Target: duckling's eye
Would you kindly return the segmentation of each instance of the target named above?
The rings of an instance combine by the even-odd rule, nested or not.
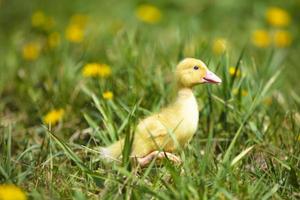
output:
[[[193,68],[194,70],[198,70],[200,68],[198,66],[194,66]]]

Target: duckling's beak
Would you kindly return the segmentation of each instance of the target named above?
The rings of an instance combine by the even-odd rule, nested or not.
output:
[[[221,83],[222,81],[217,75],[212,72],[208,70],[207,69],[206,75],[207,76],[203,77],[203,83]]]

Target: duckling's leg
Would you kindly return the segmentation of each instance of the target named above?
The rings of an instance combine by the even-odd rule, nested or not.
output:
[[[153,159],[157,159],[160,160],[166,158],[175,163],[175,164],[179,164],[182,163],[181,159],[177,156],[171,153],[167,152],[154,151],[144,157],[138,158],[137,159],[138,164],[142,167],[144,167],[148,165]]]

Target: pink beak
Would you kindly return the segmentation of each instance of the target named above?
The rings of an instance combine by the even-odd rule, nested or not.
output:
[[[203,77],[203,82],[201,83],[221,83],[222,81],[219,77],[212,72],[208,70],[207,71],[206,75],[207,76]]]

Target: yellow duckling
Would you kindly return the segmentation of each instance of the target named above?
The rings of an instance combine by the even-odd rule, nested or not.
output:
[[[192,90],[192,88],[196,85],[204,83],[221,83],[221,79],[212,72],[208,70],[207,66],[200,60],[192,58],[186,58],[177,65],[176,72],[176,77],[178,88],[176,100],[158,113],[152,115],[140,121],[136,128],[133,141],[131,156],[137,158],[138,163],[142,166],[149,164],[154,158],[162,158],[166,157],[175,162],[180,162],[180,159],[171,153],[174,152],[180,147],[184,147],[191,139],[197,130],[199,114],[197,102]],[[101,155],[106,158],[114,160],[119,158],[121,156],[124,143],[124,138],[109,146],[101,148]]]

